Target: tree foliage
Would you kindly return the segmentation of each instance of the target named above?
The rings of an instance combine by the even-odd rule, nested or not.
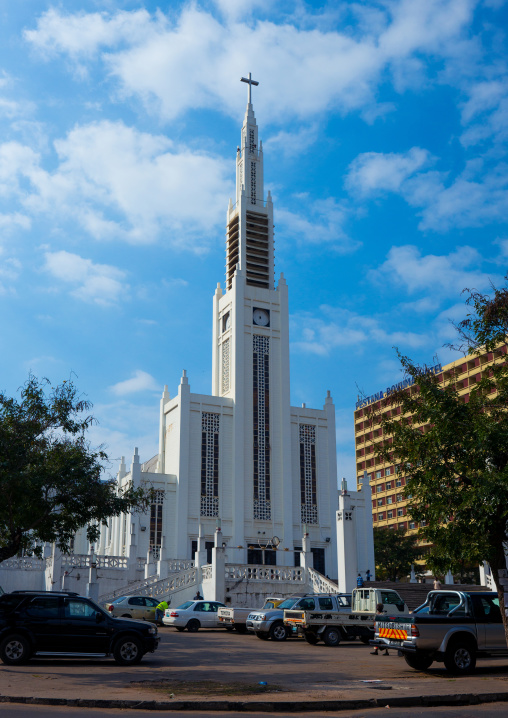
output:
[[[497,586],[499,586],[499,571],[507,568],[505,559],[508,512],[508,367],[506,359],[506,332],[508,324],[508,288],[496,290],[492,298],[469,291],[467,303],[473,310],[457,327],[462,346],[477,356],[493,351],[494,364],[488,368],[479,364],[475,386],[470,386],[468,401],[459,395],[459,369],[452,371],[443,380],[398,353],[405,374],[413,380],[413,386],[392,393],[370,409],[371,419],[381,422],[384,435],[377,452],[385,459],[397,463],[406,476],[405,492],[410,501],[409,510],[414,520],[420,523],[419,536],[432,544],[428,564],[435,573],[444,573],[459,566],[489,561]],[[508,633],[504,607],[504,594],[500,589],[499,596],[507,637]]]
[[[407,534],[405,530],[400,527],[396,529],[382,528],[374,528],[374,552],[376,564],[376,577],[381,580],[385,579],[395,581],[407,575],[410,571],[415,559],[415,552],[417,540],[416,535],[412,534]]]
[[[98,539],[100,522],[107,522],[109,517],[131,510],[146,510],[151,500],[151,490],[129,488],[124,491],[118,491],[114,480],[104,481],[101,477],[107,456],[102,449],[92,449],[85,435],[95,420],[89,413],[92,404],[80,397],[73,381],[66,381],[52,389],[48,380],[40,381],[31,374],[20,391],[20,400],[0,394],[0,562],[24,550],[39,553],[42,542],[55,542],[62,551],[68,550],[71,538],[80,527],[87,526],[89,541]]]

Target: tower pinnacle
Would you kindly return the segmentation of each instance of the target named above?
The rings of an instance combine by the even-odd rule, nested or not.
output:
[[[259,82],[251,79],[251,73],[249,72],[248,78],[241,77],[241,81],[247,83],[248,85],[248,104],[251,104],[251,89],[252,85],[257,86],[259,85]]]

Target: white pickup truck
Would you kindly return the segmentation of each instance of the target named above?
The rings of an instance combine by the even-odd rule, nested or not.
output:
[[[297,594],[287,598],[277,606],[273,608],[267,608],[249,613],[247,621],[247,629],[255,634],[260,640],[267,640],[282,641],[292,635],[297,635],[296,629],[284,625],[284,611],[291,608],[303,610],[312,610],[318,607],[325,607],[329,610],[349,612],[351,603],[351,594]]]
[[[244,608],[224,607],[218,609],[218,618],[220,625],[229,630],[235,630],[240,633],[247,633],[247,628],[246,624],[248,617],[252,612],[253,608]],[[260,611],[269,610],[276,608],[283,601],[283,597],[268,597]]]
[[[284,625],[289,628],[295,629],[302,634],[308,643],[315,645],[321,640],[328,646],[336,646],[343,640],[349,640],[359,637],[366,645],[374,636],[374,624],[376,616],[376,606],[381,603],[386,611],[394,615],[408,613],[408,608],[396,590],[368,588],[354,589],[352,596],[352,607],[348,610],[336,610],[332,600],[334,596],[324,597],[316,597],[314,606],[299,604],[284,610]]]

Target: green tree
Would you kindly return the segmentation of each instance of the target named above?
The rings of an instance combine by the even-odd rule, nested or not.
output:
[[[20,400],[0,394],[0,562],[23,550],[40,554],[42,542],[55,542],[62,551],[68,550],[70,541],[78,528],[86,526],[89,540],[94,541],[98,538],[101,522],[106,522],[112,516],[131,510],[146,510],[151,502],[152,490],[128,488],[124,491],[119,491],[114,480],[103,481],[101,477],[107,456],[101,449],[92,449],[85,435],[95,420],[89,413],[92,404],[80,397],[73,381],[65,381],[54,389],[46,379],[41,381],[31,375],[20,391]]]
[[[376,528],[374,531],[374,551],[376,566],[376,577],[381,580],[385,579],[395,581],[407,575],[410,571],[415,558],[415,552],[417,540],[414,534],[407,534],[405,530],[401,528],[394,529],[384,528]]]
[[[426,563],[436,574],[468,564],[472,565],[489,561],[496,584],[499,588],[499,571],[506,568],[506,549],[508,510],[508,366],[506,360],[506,336],[508,324],[508,288],[495,289],[492,297],[468,290],[467,304],[472,308],[465,320],[457,326],[462,350],[481,355],[492,351],[496,362],[487,370],[481,371],[481,378],[470,390],[467,402],[457,391],[457,371],[445,376],[442,383],[424,366],[418,366],[405,356],[398,354],[406,376],[413,380],[412,386],[392,393],[369,411],[381,421],[384,437],[377,451],[384,459],[399,463],[407,478],[406,495],[410,500],[409,510],[414,520],[420,523],[419,537],[433,544]],[[499,600],[508,642],[508,623],[505,613],[504,592],[499,589]]]

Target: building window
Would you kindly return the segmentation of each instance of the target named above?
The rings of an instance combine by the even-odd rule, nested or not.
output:
[[[398,493],[396,499],[397,497],[397,502],[401,502],[403,499],[403,497],[401,493]]]
[[[214,413],[202,412],[202,438],[201,461],[201,489],[200,516],[219,517],[219,443],[220,415]]]
[[[416,529],[416,523],[414,521],[410,521],[412,522],[409,522],[409,529],[412,530]]]
[[[376,471],[376,479],[380,479],[382,476],[382,472],[380,471]]]
[[[230,388],[230,339],[228,338],[222,342],[222,395],[226,394]]]
[[[391,482],[386,482],[386,490],[390,490],[392,487],[392,482],[390,481]]]
[[[269,395],[269,337],[254,335],[253,340],[253,483],[254,519],[261,520],[271,520],[270,471],[270,444]]]
[[[377,505],[380,506],[384,505],[383,504],[383,499],[381,498],[380,497],[377,501]]]
[[[160,558],[160,549],[162,545],[162,516],[164,496],[164,490],[156,490],[154,500],[150,508],[150,543],[149,547],[155,561]]]
[[[393,517],[393,513],[395,513],[391,510],[390,509],[387,513],[387,517],[388,519],[392,519]]]
[[[393,496],[388,496],[387,499],[387,504],[392,504],[393,502]]]
[[[399,516],[399,517],[404,515],[404,512],[402,508],[398,508],[397,511],[397,516]]]
[[[301,512],[301,523],[318,524],[317,499],[316,462],[316,429],[314,425],[299,424],[300,465]]]
[[[387,467],[385,470],[385,476],[387,476],[391,475],[392,471],[391,467]]]
[[[378,515],[378,519],[381,521],[382,520],[384,520],[384,512],[380,512]]]
[[[395,484],[396,487],[400,487],[402,486],[402,482],[400,478],[398,479],[396,479]]]
[[[377,485],[376,488],[377,493],[378,493],[382,492],[383,488],[383,485],[379,484],[381,485]]]

